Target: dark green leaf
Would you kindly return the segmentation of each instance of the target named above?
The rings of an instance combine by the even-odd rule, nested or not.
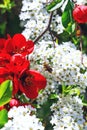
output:
[[[0,127],[1,129],[8,120],[8,117],[7,110],[4,109],[0,111]]]
[[[8,103],[10,100],[12,96],[12,82],[9,80],[7,80],[3,82],[0,86],[0,106],[2,106]]]
[[[58,35],[58,42],[61,43],[62,41],[65,42],[70,41],[70,37],[68,33],[69,32],[63,31],[63,33],[59,34]]]
[[[67,28],[68,24],[72,22],[73,22],[72,13],[73,7],[72,2],[69,1],[71,0],[69,0],[62,15],[62,23],[65,28]]]

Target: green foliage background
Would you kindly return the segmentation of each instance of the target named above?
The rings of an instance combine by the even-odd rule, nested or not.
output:
[[[10,3],[13,2],[14,2],[14,6],[8,10],[9,9],[5,9],[4,13],[3,10],[2,12],[3,8],[0,8],[0,37],[6,37],[7,34],[10,34],[12,36],[16,33],[21,33],[23,29],[23,28],[20,27],[20,24],[19,15],[22,4],[22,0],[11,0]],[[0,3],[1,5],[3,2],[3,0],[1,0]]]

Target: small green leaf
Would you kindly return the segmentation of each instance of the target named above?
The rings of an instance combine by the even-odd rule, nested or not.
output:
[[[8,103],[10,100],[12,96],[12,81],[11,80],[7,80],[3,82],[0,86],[0,106],[2,106]]]
[[[55,10],[62,6],[62,5],[64,1],[65,0],[54,0],[48,5],[47,6],[47,10],[50,11],[50,12]]]
[[[57,99],[58,98],[58,94],[51,94],[50,97],[50,99]]]
[[[80,94],[80,89],[76,88],[72,89],[71,89],[69,93],[71,95],[75,94],[79,96]]]
[[[5,8],[5,5],[4,4],[0,4],[0,8]]]
[[[15,4],[13,0],[11,3],[11,0],[3,0],[3,4],[0,4],[1,12],[2,14],[6,12],[6,11],[10,11],[12,8],[13,6],[14,8]]]
[[[2,128],[3,127],[6,122],[7,124],[8,118],[7,110],[4,109],[0,111],[0,128]]]

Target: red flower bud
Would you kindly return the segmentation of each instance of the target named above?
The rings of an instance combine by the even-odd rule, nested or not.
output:
[[[16,99],[11,99],[9,103],[10,107],[16,106],[16,107],[20,105],[19,101]]]
[[[76,22],[81,23],[86,23],[87,21],[87,6],[83,5],[77,5],[73,11],[73,17]]]

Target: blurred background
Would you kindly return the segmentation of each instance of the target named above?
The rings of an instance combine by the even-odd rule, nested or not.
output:
[[[22,0],[0,0],[0,39],[2,37],[6,37],[7,34],[10,34],[12,36],[16,33],[21,33],[23,29],[20,25],[19,15],[21,8],[22,4]]]

